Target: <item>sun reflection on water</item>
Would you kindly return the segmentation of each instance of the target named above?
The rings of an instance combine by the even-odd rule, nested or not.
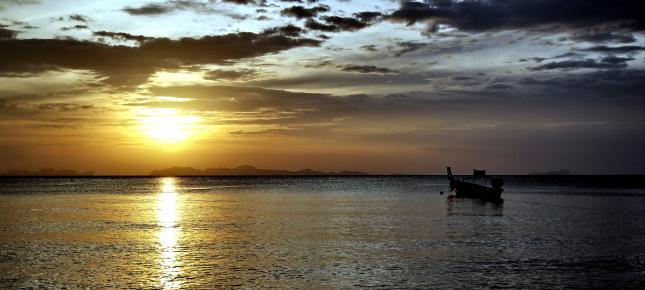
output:
[[[179,262],[177,258],[176,251],[177,242],[180,234],[177,224],[179,217],[177,209],[177,200],[178,196],[175,185],[175,179],[170,177],[161,179],[162,190],[158,195],[158,209],[157,214],[158,218],[158,222],[161,228],[158,236],[161,247],[160,263],[161,271],[160,284],[163,289],[176,289],[180,287],[180,282],[176,280],[180,273]]]

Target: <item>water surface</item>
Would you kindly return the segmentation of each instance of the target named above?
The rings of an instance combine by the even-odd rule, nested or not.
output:
[[[638,183],[639,177],[507,177],[503,205],[473,200],[449,198],[438,193],[449,188],[444,177],[199,177],[165,178],[0,178],[0,288],[37,287],[150,288],[213,288],[230,287],[327,288],[331,287],[430,288],[497,287],[522,288],[590,288],[643,287],[645,282],[645,189]]]

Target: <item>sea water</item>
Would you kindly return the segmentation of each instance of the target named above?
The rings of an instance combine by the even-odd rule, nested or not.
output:
[[[544,177],[522,176],[505,177],[504,204],[450,197],[446,178],[439,176],[366,176],[362,177],[222,177],[0,178],[0,288],[42,287],[51,288],[231,288],[438,288],[637,288],[645,286],[645,189],[638,176],[582,176]]]

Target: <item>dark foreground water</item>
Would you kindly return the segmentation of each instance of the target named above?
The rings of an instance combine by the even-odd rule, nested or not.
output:
[[[444,177],[308,177],[122,178],[0,178],[0,288],[40,287],[55,288],[253,288],[260,287],[293,288],[480,288],[497,287],[520,288],[639,288],[645,286],[645,189],[639,182],[640,177],[569,177],[556,178],[507,177],[503,205],[472,200],[447,198],[438,191],[447,191],[447,183]]]

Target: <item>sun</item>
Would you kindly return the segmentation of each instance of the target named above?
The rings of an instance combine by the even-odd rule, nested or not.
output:
[[[141,129],[150,139],[158,143],[167,144],[176,144],[185,140],[196,133],[195,130],[195,124],[198,120],[196,116],[191,116],[178,114],[176,110],[172,109],[155,109],[148,112],[143,116],[141,118]]]

